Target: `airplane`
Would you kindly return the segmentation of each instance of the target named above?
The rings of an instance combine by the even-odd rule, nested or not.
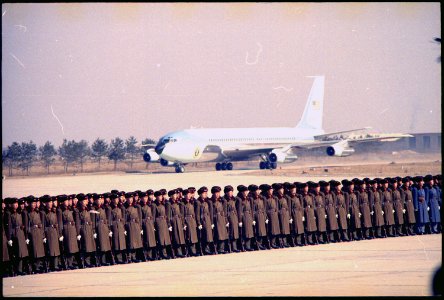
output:
[[[176,174],[185,172],[184,166],[189,163],[204,162],[215,162],[216,171],[233,169],[233,162],[260,158],[259,169],[276,169],[279,163],[290,163],[296,161],[299,157],[293,152],[298,149],[310,149],[322,147],[326,147],[326,154],[330,156],[345,157],[354,153],[353,145],[364,142],[377,141],[393,141],[405,137],[413,137],[408,134],[386,134],[358,136],[351,133],[369,129],[372,127],[368,127],[325,134],[322,127],[324,92],[324,76],[311,76],[314,81],[301,118],[296,127],[244,128],[196,128],[170,132],[161,137],[156,145],[148,144],[142,146],[149,147],[143,155],[144,162],[156,162],[166,167],[175,167]]]

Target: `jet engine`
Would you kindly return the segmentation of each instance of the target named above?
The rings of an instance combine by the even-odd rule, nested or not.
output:
[[[159,162],[160,157],[159,156],[154,150],[155,149],[149,149],[144,153],[143,157],[144,161],[148,163],[149,162]]]
[[[348,145],[347,141],[342,141],[327,147],[326,152],[328,156],[332,156],[343,157],[349,156],[355,152],[355,150]]]
[[[283,152],[277,149],[275,149],[269,154],[268,159],[271,163],[288,163],[296,161],[298,159],[297,155],[291,155]]]

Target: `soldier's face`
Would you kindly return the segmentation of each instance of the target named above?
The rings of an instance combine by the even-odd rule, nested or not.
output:
[[[227,192],[227,194],[229,198],[233,197],[233,194],[234,192],[230,190],[230,191]]]
[[[279,189],[278,191],[281,195],[284,194],[284,188]]]
[[[393,185],[393,189],[396,189],[398,185],[397,182],[394,182]]]
[[[37,206],[37,202],[34,202],[34,201],[30,203],[30,205],[31,209],[35,209]]]
[[[154,195],[149,195],[148,197],[150,201],[154,201]]]
[[[319,193],[320,191],[320,187],[318,186],[319,187],[315,187],[315,189],[314,189],[316,193]]]
[[[101,202],[100,204],[100,199],[98,199],[94,201],[94,204],[98,206],[100,206]]]
[[[207,192],[203,192],[201,195],[203,199],[206,199],[208,194]]]
[[[342,187],[342,184],[341,184],[336,187],[337,191],[341,191]]]
[[[116,198],[112,200],[115,206],[116,205],[117,206],[119,202],[119,198]]]
[[[305,186],[303,189],[304,193],[308,193],[308,188],[309,190],[308,186]]]
[[[172,200],[175,201],[177,200],[178,196],[177,194],[172,194],[171,197]]]
[[[63,203],[65,207],[69,206],[69,201],[67,200],[66,199]]]
[[[127,200],[130,205],[132,204],[134,200],[133,197],[129,197]]]
[[[161,196],[157,196],[156,199],[158,202],[162,202],[163,201],[163,197]]]
[[[46,206],[49,210],[50,209],[53,207],[53,202],[52,201],[48,201],[47,203],[46,201]]]
[[[84,199],[82,202],[84,207],[86,207],[87,206],[89,201],[87,200],[89,199]]]
[[[384,183],[383,186],[386,190],[388,187],[388,183]]]
[[[272,189],[271,189],[267,191],[268,196],[272,195],[273,191]]]
[[[410,185],[410,181],[408,181],[403,184],[408,188]]]
[[[220,192],[215,192],[215,194],[214,194],[216,198],[219,198],[220,196]]]
[[[12,202],[12,208],[15,210],[19,209],[18,208],[18,202],[14,202],[13,204]]]
[[[292,194],[296,194],[296,188],[292,188],[291,190],[290,188],[290,193]]]
[[[74,198],[71,200],[70,198],[71,203],[74,203],[74,205],[77,205],[78,201],[79,201],[78,198]]]
[[[378,185],[379,184],[375,183],[372,185],[373,189],[377,189]]]
[[[68,201],[68,205],[71,206],[72,206],[73,203],[72,199],[69,199]],[[78,202],[74,203],[77,204],[77,203]]]
[[[324,187],[326,188],[324,188],[327,193],[330,191],[330,186],[328,185],[326,186]]]
[[[248,190],[242,192],[244,198],[246,198],[249,192]],[[231,195],[233,194],[232,190],[231,193],[230,191]]]
[[[143,203],[147,203],[148,199],[148,196],[144,196],[143,199],[142,197]]]
[[[361,187],[362,189],[366,189],[366,184],[365,183],[361,185]]]

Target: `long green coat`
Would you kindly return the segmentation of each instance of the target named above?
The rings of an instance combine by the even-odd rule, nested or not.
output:
[[[402,192],[403,203],[405,203],[406,215],[406,221],[410,224],[412,224],[416,223],[415,212],[414,210],[413,199],[412,191],[409,189],[403,189]]]
[[[404,207],[404,203],[402,198],[400,189],[396,189],[395,191],[394,189],[392,193],[393,197],[393,202],[395,213],[396,220],[396,224],[402,225],[403,223],[404,225],[404,215],[403,211]]]
[[[79,211],[78,217],[79,227],[79,233],[81,236],[80,243],[81,247],[81,251],[88,253],[96,251],[96,244],[93,235],[95,231],[90,212],[86,210],[81,210],[83,211]]]
[[[315,215],[314,200],[313,196],[310,194],[303,194],[302,196],[303,204],[305,212],[306,230],[308,232],[313,232],[317,231],[316,219]]]
[[[12,240],[13,242],[12,248],[12,252],[15,257],[22,258],[29,256],[27,245],[25,241],[26,237],[25,226],[24,226],[22,214],[17,212],[6,212],[5,217],[6,222],[4,223],[7,227],[6,234],[8,240]]]
[[[228,233],[231,240],[238,239],[239,237],[239,221],[237,209],[236,204],[236,200],[238,200],[234,197],[230,198],[227,197],[229,196],[224,196],[224,200],[227,212],[227,218],[230,225],[229,225],[228,229]]]
[[[169,223],[172,228],[172,241],[173,245],[183,245],[187,242],[185,241],[184,228],[184,219],[180,209],[180,205],[177,203],[171,203],[167,206],[168,208],[168,216],[170,223]]]
[[[182,212],[183,217],[184,215],[185,224],[187,227],[185,234],[187,242],[193,244],[198,242],[197,225],[195,210],[194,206],[192,203],[188,202],[189,203],[185,203],[181,206]]]
[[[262,235],[258,236],[266,236],[265,221],[265,212],[263,206],[263,202],[261,199],[262,210],[262,214],[263,214],[261,226],[259,225],[259,221],[256,221],[256,226],[253,226],[254,214],[254,210],[252,206],[253,200],[250,198],[243,199],[239,195],[236,199],[236,209],[238,214],[238,218],[239,222],[242,222],[241,233],[243,238],[249,239],[254,237],[255,233],[254,228],[261,230]],[[263,229],[259,229],[260,226]]]
[[[299,235],[304,233],[304,223],[303,221],[304,211],[301,199],[300,198],[297,194],[292,195],[288,193],[287,198],[291,215],[290,216],[293,221],[290,225],[291,229],[291,231],[295,234]]]
[[[334,192],[334,196],[337,209],[338,217],[338,225],[342,230],[346,230],[348,228],[347,223],[348,203],[347,205],[346,199],[343,193],[341,191],[339,192]]]
[[[347,197],[348,195],[349,207],[349,212],[351,216],[350,220],[350,224],[351,228],[355,229],[359,229],[362,227],[361,224],[361,218],[359,217],[360,209],[359,205],[359,201],[355,192],[346,193]]]
[[[384,214],[385,224],[388,225],[394,225],[395,223],[394,215],[393,210],[394,210],[393,205],[393,200],[392,193],[391,191],[387,189],[388,190],[381,191],[381,200],[383,208]]]
[[[29,240],[30,240],[30,246],[31,256],[35,258],[40,258],[45,256],[45,249],[43,241],[44,235],[43,223],[39,212],[35,211],[31,211],[24,215],[25,221],[25,226]]]
[[[214,238],[219,241],[224,241],[228,239],[228,234],[226,225],[228,222],[228,220],[226,216],[226,208],[225,208],[221,198],[217,199],[217,201],[214,197],[212,200],[213,206],[213,224],[215,225],[214,230]]]
[[[364,228],[371,228],[372,226],[371,216],[370,211],[370,203],[368,195],[368,192],[364,190],[365,191],[358,192],[357,194],[360,208],[362,224]]]
[[[143,247],[141,233],[142,228],[141,227],[141,213],[137,207],[133,206],[127,207],[125,212],[126,216],[127,243],[127,249],[138,249]]]
[[[325,218],[326,212],[323,194],[319,194],[317,195],[313,194],[315,210],[316,214],[317,228],[319,232],[326,232],[327,228],[326,227],[326,216]]]
[[[97,213],[99,214],[93,214],[95,227],[95,231],[97,234],[97,243],[98,249],[103,252],[110,251],[111,247],[109,235],[110,229],[109,223],[106,212],[105,211],[101,206],[100,208],[96,208]]]
[[[267,218],[267,216],[265,208],[265,204],[264,200],[261,195],[257,197],[259,198],[253,198],[253,213],[254,221],[256,222],[255,229],[255,233],[256,237],[263,237],[267,236],[267,227],[265,221]]]
[[[201,236],[202,240],[208,243],[209,242],[213,242],[213,234],[211,225],[213,224],[212,221],[212,215],[213,217],[212,209],[212,205],[210,200],[208,198],[205,202],[200,196],[197,201],[201,202],[200,203],[200,224],[203,226]]]
[[[156,241],[154,219],[152,211],[152,205],[146,204],[148,205],[145,205],[141,206],[142,218],[142,228],[144,232],[143,235],[143,241],[144,247],[151,248],[156,247]]]
[[[171,241],[168,226],[169,222],[167,212],[164,204],[159,202],[156,202],[156,204],[153,208],[153,215],[155,218],[155,226],[157,234],[157,239],[158,243],[162,246],[166,246],[171,245]]]
[[[290,233],[290,222],[289,224],[290,216],[290,210],[288,206],[287,198],[283,195],[282,196],[278,195],[279,196],[276,196],[278,207],[278,212],[280,228],[280,233],[284,235],[289,235]]]
[[[46,246],[47,254],[52,257],[60,255],[59,234],[57,215],[55,211],[48,211],[42,212],[43,228],[44,226],[45,235],[47,239]]]
[[[126,241],[124,233],[125,229],[125,211],[122,207],[118,206],[111,206],[111,210],[109,216],[109,222],[111,226],[111,231],[113,232],[112,239],[112,249],[116,251],[126,250]]]
[[[77,234],[78,234],[77,230],[76,221],[74,217],[74,212],[67,208],[58,208],[57,211],[57,215],[59,227],[59,235],[64,237],[63,241],[64,251],[67,254],[71,254],[78,253],[79,249],[77,241]]]
[[[274,236],[276,235],[280,235],[280,228],[278,210],[278,200],[273,196],[269,196],[271,197],[265,198],[265,209],[267,213],[267,219],[269,220],[267,229],[269,234]]]
[[[10,260],[9,255],[9,253],[7,241],[8,241],[5,230],[5,215],[3,211],[2,212],[2,221],[1,219],[2,225],[2,235],[3,243],[2,241],[3,247],[2,260],[3,262],[8,261]]]
[[[370,201],[373,213],[373,224],[375,227],[379,227],[384,225],[384,219],[382,206],[381,197],[381,192],[378,190],[369,189],[369,201]]]
[[[326,213],[327,214],[328,226],[329,230],[338,230],[339,226],[338,225],[338,221],[339,213],[337,218],[336,216],[337,212],[336,200],[332,192],[327,192],[329,193],[324,193],[324,197]]]

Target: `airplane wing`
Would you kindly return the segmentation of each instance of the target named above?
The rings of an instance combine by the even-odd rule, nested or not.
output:
[[[333,138],[333,140],[335,136],[342,135],[345,133],[350,133],[357,132],[370,129],[373,127],[364,127],[362,128],[355,129],[349,130],[341,131],[329,133],[328,134],[318,135],[314,136],[314,139],[317,140],[325,140]]]
[[[156,144],[139,144],[140,147],[153,148],[155,148]]]

